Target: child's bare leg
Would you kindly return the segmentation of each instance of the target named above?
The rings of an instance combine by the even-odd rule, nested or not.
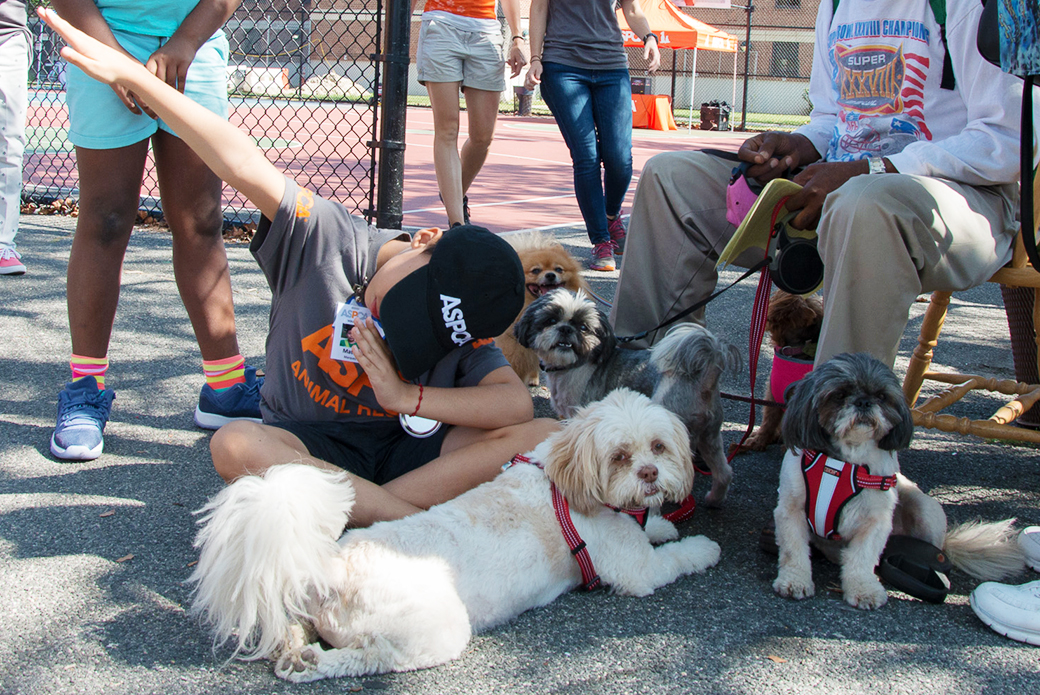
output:
[[[153,149],[165,216],[172,232],[174,272],[180,294],[192,325],[204,360],[217,360],[239,354],[229,269],[222,236],[221,181],[183,141],[167,132],[160,130],[152,137]]]
[[[216,471],[228,484],[245,475],[260,475],[271,466],[289,463],[311,465],[325,470],[342,471],[337,466],[312,456],[297,436],[281,428],[245,421],[236,421],[226,425],[216,432],[210,442],[211,453]],[[377,521],[401,518],[421,510],[398,498],[384,488],[351,474],[351,481],[355,489],[355,504],[350,515],[350,526],[368,526]]]
[[[514,455],[529,451],[559,428],[559,422],[551,419],[537,419],[493,430],[482,430],[464,427],[454,427],[446,436],[441,449],[441,456],[420,467],[384,484],[383,488],[411,504],[424,508],[444,502],[495,477]]]
[[[73,354],[94,357],[106,357],[119,296],[122,262],[136,216],[140,198],[140,189],[147,147],[147,140],[126,147],[108,150],[76,148],[80,187],[80,209],[67,271],[67,302]]]

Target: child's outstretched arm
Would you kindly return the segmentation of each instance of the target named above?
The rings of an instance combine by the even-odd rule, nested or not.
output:
[[[285,189],[285,178],[246,134],[220,117],[199,105],[151,73],[140,63],[83,33],[58,16],[53,10],[40,8],[36,11],[41,18],[69,44],[61,52],[63,57],[92,77],[106,84],[125,87],[140,98],[188,144],[221,179],[243,194],[270,220],[275,217]]]

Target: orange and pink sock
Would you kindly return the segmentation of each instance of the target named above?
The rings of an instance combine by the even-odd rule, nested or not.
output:
[[[245,361],[241,354],[219,360],[203,361],[203,368],[207,383],[214,391],[221,392],[239,383],[245,383],[244,373]]]
[[[105,387],[105,377],[109,364],[108,356],[99,358],[82,356],[73,354],[70,360],[70,366],[72,373],[72,381],[74,382],[86,377],[91,376],[95,377],[99,389],[103,390]]]

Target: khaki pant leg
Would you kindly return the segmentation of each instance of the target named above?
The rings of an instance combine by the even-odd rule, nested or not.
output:
[[[961,290],[981,284],[1010,259],[1014,238],[1016,192],[1013,187],[975,187],[927,177],[892,174],[880,176],[856,176],[827,198],[819,226],[819,248],[825,265],[824,292],[825,315],[816,359],[818,363],[840,353],[866,351],[892,367],[907,321],[910,307],[920,293]]]
[[[700,152],[677,152],[656,155],[648,161],[642,172],[633,203],[621,270],[610,320],[618,335],[632,335],[653,327],[710,294],[718,281],[714,263],[736,228],[726,221],[725,191],[734,163]],[[629,343],[633,347],[647,347],[666,332],[661,330],[640,341]],[[684,320],[704,322],[703,308]]]

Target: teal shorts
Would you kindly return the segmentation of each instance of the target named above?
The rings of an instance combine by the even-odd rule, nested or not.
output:
[[[74,66],[69,65],[67,71],[67,101],[70,122],[69,139],[76,147],[102,150],[120,148],[148,139],[159,129],[175,134],[173,130],[161,120],[155,120],[144,114],[138,115],[131,113],[110,87],[91,78]],[[218,31],[199,49],[188,70],[184,93],[195,102],[226,119],[228,111],[226,70],[229,50],[227,39],[222,31]],[[113,29],[113,33],[122,47],[143,63],[169,39],[125,32]]]

